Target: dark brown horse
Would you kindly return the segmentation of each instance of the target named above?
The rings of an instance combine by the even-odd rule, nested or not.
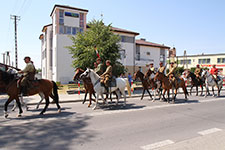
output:
[[[201,94],[200,95],[204,94],[203,93],[203,88],[204,82],[200,79],[197,78],[195,74],[189,71],[188,70],[187,78],[189,78],[190,76],[191,80],[191,84],[190,95],[191,95],[193,87],[195,86],[196,88],[196,96],[198,96],[198,86],[202,87],[201,88]]]
[[[152,99],[152,95],[150,93],[148,89],[150,88],[150,84],[149,83],[148,78],[144,78],[144,74],[139,70],[134,74],[134,77],[133,77],[135,81],[138,77],[140,80],[141,80],[143,88],[143,91],[141,99],[142,100],[144,96],[145,92],[146,91],[147,91],[151,99]]]
[[[160,81],[154,81],[154,76],[155,76],[153,71],[149,69],[148,69],[144,76],[145,79],[148,79],[150,86],[152,89],[153,91],[154,89],[154,95],[153,102],[155,101],[156,97],[156,92],[158,93],[160,101],[162,101],[161,98],[162,93],[162,89],[161,86],[162,86]]]
[[[20,117],[23,112],[21,106],[21,104],[19,98],[19,94],[20,90],[17,86],[17,80],[14,74],[10,74],[4,71],[1,71],[0,69],[0,92],[8,93],[9,97],[4,106],[5,116],[6,117],[8,117],[7,108],[9,103],[15,99],[19,108],[19,115]],[[59,113],[61,110],[59,103],[58,91],[57,90],[58,88],[55,82],[44,79],[39,79],[41,80],[32,81],[31,83],[33,87],[31,88],[27,91],[28,96],[33,95],[40,93],[43,93],[46,101],[46,104],[44,108],[41,112],[40,114],[43,114],[46,110],[48,108],[49,102],[49,96],[54,100],[57,106]]]
[[[165,100],[165,92],[167,92],[168,97],[167,101],[169,104],[170,100],[170,97],[169,99],[170,93],[169,94],[170,90],[171,88],[173,93],[174,88],[175,90],[175,94],[173,98],[172,102],[175,103],[175,101],[177,93],[177,90],[180,86],[183,90],[185,95],[185,99],[187,100],[188,93],[186,88],[184,80],[181,77],[175,81],[175,87],[173,87],[173,86],[169,80],[169,78],[168,77],[164,75],[164,73],[157,72],[155,75],[154,79],[155,81],[158,80],[162,82],[162,88],[164,89],[163,92],[163,97]]]
[[[82,78],[85,90],[85,98],[84,96],[83,104],[85,103],[87,95],[88,92],[89,94],[89,102],[88,107],[90,107],[92,103],[92,100],[94,101],[96,100],[92,99],[92,95],[93,94],[95,98],[95,92],[93,86],[93,85],[90,78]],[[85,72],[83,71],[85,70],[80,69],[82,68],[77,68],[73,79],[74,81],[76,80],[80,80],[80,75]]]

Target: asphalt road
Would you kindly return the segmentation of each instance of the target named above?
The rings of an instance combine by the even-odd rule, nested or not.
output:
[[[24,111],[23,116],[19,118],[17,116],[18,110],[15,112],[10,112],[8,120],[4,118],[1,107],[0,114],[0,149],[9,150],[17,149],[26,150],[41,150],[48,150],[52,149],[57,150],[133,150],[146,150],[157,149],[161,150],[172,149],[195,149],[204,150],[208,149],[225,150],[225,112],[225,92],[222,92],[221,97],[218,98],[210,96],[206,98],[200,97],[190,96],[187,102],[183,101],[184,95],[178,95],[178,100],[175,105],[157,101],[151,102],[147,96],[141,102],[139,98],[128,98],[126,107],[123,107],[122,99],[117,107],[114,102],[106,106],[100,103],[100,108],[95,111],[87,107],[87,103],[83,105],[80,103],[65,103],[61,104],[63,108],[61,113],[57,113],[56,105],[51,104],[45,115],[38,115],[42,109],[34,110],[35,106],[31,106],[32,108],[28,111]]]

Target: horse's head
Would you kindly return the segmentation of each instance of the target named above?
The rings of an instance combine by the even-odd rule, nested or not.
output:
[[[208,71],[207,70],[203,70],[201,76],[202,78],[206,78]]]
[[[77,68],[75,72],[75,74],[73,78],[74,82],[75,80],[79,80],[80,79],[80,75],[85,72],[83,71],[85,70],[80,69],[82,68]]]
[[[90,73],[91,71],[88,67],[87,70],[80,75],[80,78],[90,77]]]
[[[142,79],[144,75],[139,69],[134,75],[133,77],[135,81],[138,77],[139,78]]]

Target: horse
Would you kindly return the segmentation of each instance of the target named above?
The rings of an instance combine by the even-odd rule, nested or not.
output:
[[[162,101],[161,97],[162,93],[162,90],[160,81],[154,81],[154,76],[155,78],[154,72],[150,69],[148,69],[144,76],[144,78],[148,78],[149,80],[150,86],[152,89],[153,91],[154,89],[154,94],[153,103],[155,101],[156,97],[156,92],[158,92],[159,97],[160,101]]]
[[[85,91],[85,95],[84,99],[82,103],[84,104],[86,100],[87,94],[88,92],[89,94],[89,102],[88,107],[90,107],[92,103],[92,101],[96,101],[93,99],[92,98],[92,93],[96,98],[95,93],[93,86],[93,85],[90,78],[82,78],[84,85]],[[79,80],[80,80],[80,76],[83,72],[84,74],[84,70],[80,69],[82,68],[77,68],[75,72],[75,74],[73,78],[74,81]]]
[[[147,78],[144,78],[144,74],[139,70],[134,74],[134,77],[133,77],[135,81],[138,77],[140,79],[142,83],[143,91],[142,95],[141,100],[143,99],[145,92],[146,91],[147,91],[151,99],[152,99],[152,95],[150,93],[148,89],[150,88],[150,86]]]
[[[175,101],[177,93],[177,90],[180,86],[183,90],[185,95],[185,100],[187,100],[187,97],[188,93],[186,88],[185,83],[183,78],[179,78],[178,80],[180,81],[175,82],[175,88],[172,84],[171,82],[170,84],[169,78],[164,75],[164,73],[158,72],[155,74],[154,81],[158,80],[161,81],[163,90],[163,97],[165,100],[165,92],[167,92],[168,97],[167,101],[168,103],[170,102],[170,98],[169,97],[170,93],[169,92],[171,88],[174,95],[174,88],[175,90],[175,95],[173,97],[172,103],[175,103]]]
[[[5,102],[4,109],[4,114],[5,118],[7,118],[9,114],[8,115],[7,108],[9,103],[15,99],[19,108],[19,112],[18,117],[20,117],[23,112],[19,98],[20,89],[17,86],[17,80],[14,74],[10,74],[4,71],[0,70],[0,92],[3,92],[8,94],[9,96],[8,100]],[[44,108],[41,112],[40,115],[44,114],[44,113],[48,107],[49,103],[49,96],[54,100],[57,106],[58,110],[58,112],[61,112],[61,108],[59,104],[58,90],[57,92],[58,87],[54,81],[47,80],[45,79],[41,79],[36,81],[31,81],[31,84],[34,86],[26,92],[28,96],[33,95],[40,93],[40,92],[44,94],[46,102],[46,104]]]
[[[205,79],[205,84],[206,90],[205,97],[207,97],[207,91],[210,89],[207,87],[212,86],[213,97],[214,95],[215,97],[214,88],[216,85],[218,89],[218,96],[220,96],[220,92],[223,86],[223,81],[224,77],[220,76],[218,76],[219,80],[216,82],[218,83],[217,85],[213,77],[209,71],[205,70],[204,69],[201,75],[202,78]]]
[[[198,86],[202,87],[201,88],[201,94],[200,95],[204,94],[203,93],[203,84],[204,86],[203,82],[204,83],[201,79],[197,79],[196,75],[193,73],[189,71],[188,70],[187,78],[191,78],[191,82],[190,95],[191,95],[193,87],[195,86],[196,88],[196,96],[198,96]]]
[[[92,84],[94,85],[94,89],[97,95],[96,101],[95,103],[95,107],[94,105],[93,110],[95,110],[98,104],[99,96],[100,94],[102,98],[108,105],[106,98],[105,100],[103,95],[106,91],[105,87],[101,86],[100,80],[100,76],[97,74],[91,69],[87,68],[87,70],[83,73],[82,73],[80,77],[82,78],[85,77],[90,77],[91,79]],[[110,87],[110,88],[109,92],[111,93],[115,91],[118,97],[117,96],[117,100],[116,105],[118,105],[118,102],[120,98],[120,92],[121,92],[124,98],[124,106],[126,106],[126,100],[125,87],[127,86],[128,89],[130,89],[130,86],[128,80],[123,78],[116,78],[116,86],[114,87]]]

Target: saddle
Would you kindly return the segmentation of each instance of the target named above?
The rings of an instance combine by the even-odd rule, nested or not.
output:
[[[114,75],[113,77],[109,79],[109,87],[116,87],[117,86],[116,81],[116,77]]]

